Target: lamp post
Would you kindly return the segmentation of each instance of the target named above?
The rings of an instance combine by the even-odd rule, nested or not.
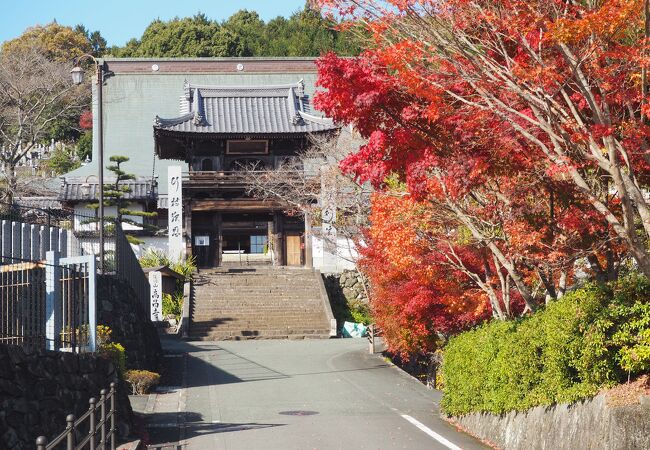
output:
[[[99,269],[102,274],[104,271],[104,193],[103,188],[104,184],[103,167],[103,107],[103,103],[102,98],[103,92],[104,70],[103,63],[90,54],[85,54],[75,59],[75,67],[70,71],[74,85],[80,85],[83,81],[84,75],[84,71],[78,64],[85,59],[92,59],[95,65],[96,73],[97,105],[98,103],[97,114],[98,163],[99,201],[98,215],[100,225],[99,230]]]

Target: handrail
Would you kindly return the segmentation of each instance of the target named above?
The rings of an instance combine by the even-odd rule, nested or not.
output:
[[[93,450],[99,449],[104,450],[108,448],[115,450],[116,446],[116,428],[115,423],[116,413],[116,382],[110,383],[110,390],[102,389],[100,392],[100,398],[98,402],[94,397],[89,399],[89,409],[77,419],[72,413],[66,417],[66,426],[65,430],[48,443],[46,436],[39,436],[36,440],[36,446],[37,450],[53,450],[58,445],[66,441],[66,450],[82,450],[89,444],[88,449]],[[76,431],[88,418],[89,433],[82,438],[80,442],[76,442]],[[99,409],[100,415],[100,420],[96,421],[96,414]],[[106,427],[110,418],[110,428],[106,431]],[[105,406],[110,402],[108,414]],[[99,435],[100,437],[99,443],[95,438]],[[110,447],[107,447],[108,439],[110,440]]]

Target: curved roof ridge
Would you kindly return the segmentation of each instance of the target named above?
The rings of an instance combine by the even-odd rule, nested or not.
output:
[[[298,111],[298,114],[305,120],[325,125],[331,125],[333,126],[335,124],[333,119],[325,117],[321,117],[311,114],[307,113],[303,111]]]
[[[177,125],[185,122],[189,120],[194,118],[194,112],[190,112],[175,118],[171,118],[167,119],[156,116],[154,120],[154,127],[167,127]]]
[[[215,85],[205,85],[199,84],[187,83],[188,89],[197,89],[220,90],[269,90],[280,89],[301,88],[305,85],[302,79],[294,83],[290,83],[269,85],[221,85],[223,84]]]

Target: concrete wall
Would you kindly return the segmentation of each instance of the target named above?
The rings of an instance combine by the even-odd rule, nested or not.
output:
[[[94,222],[86,223],[89,218],[96,217],[96,210],[89,207],[92,202],[86,202],[84,203],[78,203],[74,205],[75,220],[74,229],[76,232],[81,231],[98,231],[99,227],[98,222]],[[117,213],[117,206],[105,206],[104,211],[104,217],[116,217]],[[124,231],[141,231],[143,227],[135,226],[129,223],[123,222],[122,227]],[[143,206],[141,203],[133,202],[127,208],[133,211],[143,211]],[[137,223],[143,223],[143,217],[139,216],[123,216]]]
[[[46,251],[59,251],[62,257],[71,256],[77,256],[80,252],[79,246],[73,235],[66,230],[56,227],[50,227],[6,220],[0,220],[0,255],[7,257],[7,262],[11,262],[9,258],[29,260],[44,260],[46,256]]]
[[[590,400],[571,405],[562,404],[551,407],[536,407],[524,412],[511,412],[505,415],[483,414],[472,414],[451,419],[468,432],[503,450],[547,450],[600,449],[615,450],[650,449],[650,402],[648,397],[644,397],[641,404],[619,407],[608,407],[605,395],[601,394]]]

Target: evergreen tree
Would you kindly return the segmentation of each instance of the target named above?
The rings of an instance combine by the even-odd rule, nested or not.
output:
[[[137,211],[129,208],[133,203],[125,197],[133,191],[125,182],[131,180],[135,180],[135,175],[124,171],[121,165],[129,161],[129,157],[116,155],[110,157],[111,164],[107,166],[108,170],[113,173],[115,177],[114,182],[108,184],[104,184],[104,207],[110,207],[114,206],[116,209],[116,216],[105,216],[105,218],[120,224],[128,224],[146,230],[154,230],[158,228],[152,225],[136,221],[133,217],[154,218],[158,215],[156,212]],[[141,244],[145,242],[127,233],[127,238],[131,244]],[[89,205],[93,209],[99,208],[99,202]]]
[[[358,54],[360,50],[352,33],[336,30],[333,23],[322,17],[320,11],[311,7],[307,4],[304,8],[294,13],[289,18],[277,17],[265,23],[255,11],[240,10],[221,23],[210,19],[204,14],[200,13],[192,17],[181,18],[177,17],[168,21],[155,20],[146,28],[140,40],[132,39],[123,47],[114,47],[107,51],[110,55],[121,57],[241,57],[262,56],[271,57],[294,56],[318,56],[328,51],[334,51],[340,55],[348,56]]]

